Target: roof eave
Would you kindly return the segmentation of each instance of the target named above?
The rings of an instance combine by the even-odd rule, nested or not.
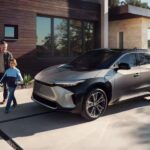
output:
[[[145,17],[150,18],[150,9],[143,8],[131,5],[124,5],[126,6],[121,6],[112,8],[111,7],[109,12],[110,20],[117,20],[131,18],[141,17]]]

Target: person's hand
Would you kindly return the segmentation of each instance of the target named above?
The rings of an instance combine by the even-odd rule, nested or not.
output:
[[[23,82],[21,81],[16,81],[16,83],[14,84],[19,85],[23,85]]]

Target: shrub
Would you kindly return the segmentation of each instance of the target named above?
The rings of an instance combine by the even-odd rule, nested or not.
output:
[[[31,84],[32,82],[32,78],[30,74],[24,74],[23,78],[24,82],[25,87],[26,86]]]

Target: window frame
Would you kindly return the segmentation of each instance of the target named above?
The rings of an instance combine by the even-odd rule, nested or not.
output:
[[[17,40],[19,38],[18,35],[18,25],[8,24],[4,24],[4,39],[7,40]],[[14,30],[14,36],[13,37],[9,36],[6,36],[6,28],[8,27],[15,29]]]
[[[94,49],[95,45],[95,32],[94,28],[96,23],[95,21],[83,20],[71,18],[59,17],[55,16],[51,16],[47,15],[37,14],[36,18],[39,17],[45,17],[50,18],[51,22],[51,26],[50,31],[51,29],[51,34],[52,38],[51,39],[52,41],[50,49],[51,47],[52,49],[52,54],[51,56],[58,56],[56,55],[55,55],[54,42],[54,32],[55,34],[54,27],[54,20],[57,19],[66,19],[67,23],[67,27],[68,43],[67,50],[67,54],[63,56],[59,56],[62,57],[75,57],[75,55],[72,55],[72,53],[70,43],[71,43],[70,38],[70,21],[72,20],[76,21],[80,21],[81,23],[81,40],[82,44],[81,47],[82,51],[81,54],[85,52],[84,41],[85,43],[84,30],[84,23],[92,23],[93,25],[93,48],[90,50]],[[37,27],[36,29],[36,34],[37,32]],[[36,45],[37,47],[37,42]]]
[[[150,62],[148,63],[142,63],[141,56],[139,55],[143,55],[144,57],[145,62],[146,62],[146,57],[145,56],[147,53],[150,57],[150,53],[148,52],[143,53],[145,52],[140,52],[142,53],[138,53],[138,62],[139,60],[138,65],[141,66],[146,65],[150,65]]]
[[[138,59],[137,53],[133,52],[131,53],[126,53],[120,56],[113,65],[113,66],[117,66],[118,68],[119,62],[123,57],[124,57],[128,55],[134,54],[135,56],[136,66],[130,66],[131,68],[139,66],[138,65],[138,61],[137,63]],[[130,64],[129,63],[129,65],[130,65]]]

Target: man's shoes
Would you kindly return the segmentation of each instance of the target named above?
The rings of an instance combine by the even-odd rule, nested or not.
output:
[[[4,101],[0,102],[1,106],[3,103],[4,105],[6,100],[2,100]]]

